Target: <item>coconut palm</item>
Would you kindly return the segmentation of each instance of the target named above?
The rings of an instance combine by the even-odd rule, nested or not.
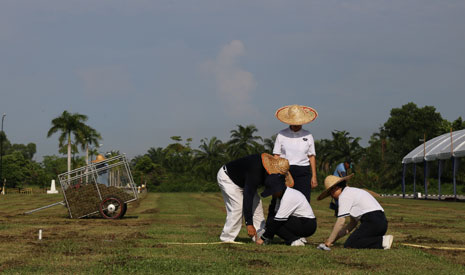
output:
[[[78,141],[81,146],[82,149],[86,151],[86,165],[90,164],[89,163],[89,146],[95,145],[93,146],[99,147],[99,142],[102,138],[99,132],[98,132],[93,128],[87,125],[86,124],[84,128],[79,131],[79,137]]]
[[[212,137],[209,141],[207,138],[201,140],[202,143],[199,147],[200,150],[194,150],[195,159],[198,164],[197,166],[201,173],[205,175],[206,179],[214,179],[217,171],[221,165],[225,162],[224,147],[223,142],[216,137]]]
[[[262,137],[258,136],[254,136],[254,133],[259,130],[253,125],[244,126],[240,125],[237,125],[238,129],[230,131],[231,135],[231,139],[228,143],[228,153],[231,158],[236,158],[243,157],[250,154],[257,153],[264,151],[264,147],[260,142],[262,141]]]
[[[77,113],[72,114],[65,110],[59,117],[54,118],[51,122],[52,126],[47,133],[47,137],[50,137],[57,132],[61,132],[59,139],[59,147],[62,147],[67,141],[67,148],[68,146],[67,155],[67,165],[68,173],[71,169],[71,135],[74,135],[75,140],[79,140],[79,133],[87,126],[83,123],[88,119],[86,115],[81,114]]]

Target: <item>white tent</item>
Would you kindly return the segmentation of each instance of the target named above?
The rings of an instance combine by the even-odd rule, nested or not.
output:
[[[438,160],[439,162],[438,180],[439,194],[439,199],[441,196],[441,182],[442,160],[452,159],[453,181],[454,197],[457,198],[456,189],[456,174],[457,166],[456,159],[465,156],[465,129],[438,136],[417,147],[404,157],[402,161],[403,165],[403,172],[402,185],[403,195],[405,198],[405,179],[406,165],[410,163],[414,163],[414,177],[413,181],[414,195],[416,196],[415,188],[416,186],[416,163],[424,163],[424,174],[425,198],[427,198],[427,186],[428,162]]]
[[[424,161],[430,161],[448,159],[452,157],[456,158],[465,156],[465,129],[445,134],[434,138],[419,146],[413,150],[403,158],[402,163],[406,164],[411,163],[421,163]]]

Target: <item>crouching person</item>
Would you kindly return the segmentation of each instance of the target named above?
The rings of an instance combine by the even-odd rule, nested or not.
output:
[[[393,235],[385,235],[388,225],[383,209],[376,199],[368,192],[362,189],[346,186],[346,181],[350,179],[354,174],[345,177],[341,177],[330,175],[325,178],[325,191],[319,195],[318,200],[321,200],[330,195],[333,198],[338,201],[337,219],[332,231],[325,243],[319,246],[320,249],[329,250],[335,241],[349,233],[355,228],[360,220],[360,225],[348,238],[344,244],[344,248],[361,248],[384,249],[390,249],[393,239]],[[350,222],[346,224],[346,217],[350,217]]]
[[[261,194],[262,198],[272,195],[274,199],[280,199],[279,207],[274,217],[267,221],[265,233],[255,242],[260,245],[270,243],[274,236],[277,235],[284,240],[287,245],[296,246],[304,246],[306,241],[304,238],[308,237],[314,234],[316,230],[317,224],[312,208],[304,195],[300,191],[287,187],[285,183],[285,176],[278,174],[270,174],[265,182],[265,190]]]

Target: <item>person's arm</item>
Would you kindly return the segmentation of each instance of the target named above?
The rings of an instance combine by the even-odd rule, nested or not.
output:
[[[345,217],[338,217],[336,221],[332,231],[330,235],[326,241],[325,240],[325,245],[329,247],[330,246],[336,241],[340,238],[347,234],[346,233],[345,231],[346,229],[344,225],[345,223]]]
[[[315,155],[310,155],[309,158],[312,174],[311,183],[311,187],[312,189],[317,187],[318,185],[317,179],[316,164],[316,159]]]
[[[246,179],[246,182],[244,186],[243,195],[243,213],[245,220],[247,231],[249,236],[252,237],[256,235],[256,230],[253,224],[253,210],[252,212],[253,204],[253,200],[257,189],[255,185],[251,186]]]
[[[350,220],[349,224],[346,227],[346,234],[350,233],[356,226],[358,223],[358,221],[354,218],[351,215]]]

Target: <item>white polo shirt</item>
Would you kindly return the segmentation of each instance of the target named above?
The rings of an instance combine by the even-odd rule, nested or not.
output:
[[[362,215],[366,213],[375,211],[380,210],[384,212],[384,210],[375,198],[366,191],[362,189],[351,187],[345,187],[341,194],[339,195],[338,202],[339,204],[337,217],[342,217],[349,216],[359,219]]]
[[[316,155],[313,136],[311,135],[309,131],[302,129],[297,132],[292,131],[289,127],[278,133],[275,142],[273,150],[273,154],[279,154],[281,158],[286,158],[289,162],[290,165],[305,166],[310,166],[308,156]]]
[[[274,220],[281,221],[286,221],[291,215],[297,217],[309,218],[311,219],[315,218],[313,211],[309,203],[305,197],[300,191],[291,188],[287,188],[280,202],[279,208],[275,216]]]

